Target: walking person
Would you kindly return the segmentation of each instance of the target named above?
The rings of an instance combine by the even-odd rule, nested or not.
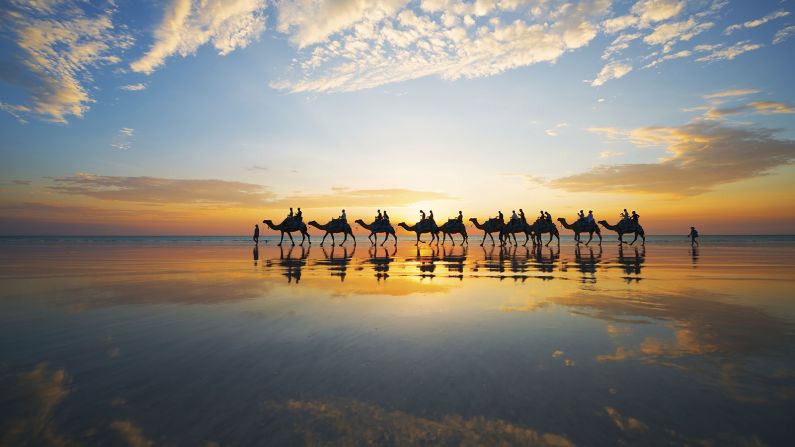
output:
[[[254,232],[253,236],[253,240],[258,246],[260,230],[258,224],[255,224]]]
[[[699,243],[697,239],[699,236],[699,234],[695,227],[691,226],[690,228],[690,232],[688,236],[690,238],[691,242],[691,246],[699,246]]]

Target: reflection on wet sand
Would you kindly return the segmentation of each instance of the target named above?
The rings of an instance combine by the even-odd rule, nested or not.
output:
[[[211,440],[223,445],[252,445],[266,438],[272,445],[689,445],[786,445],[791,438],[788,421],[795,408],[795,292],[793,247],[736,245],[691,247],[650,243],[645,246],[455,247],[412,245],[373,247],[174,246],[28,247],[0,252],[0,445],[203,445]]]

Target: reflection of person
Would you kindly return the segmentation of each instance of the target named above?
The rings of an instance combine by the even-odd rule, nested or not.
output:
[[[254,234],[253,237],[253,241],[256,243],[254,244],[258,244],[259,238],[259,234],[260,232],[258,224],[255,224]]]
[[[690,232],[688,236],[691,240],[691,246],[698,246],[700,242],[696,241],[699,236],[698,232],[695,228],[691,226],[690,228]]]

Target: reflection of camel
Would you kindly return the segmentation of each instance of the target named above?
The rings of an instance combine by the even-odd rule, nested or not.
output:
[[[285,257],[284,249],[280,248],[280,256],[277,264],[284,269],[283,275],[287,277],[289,283],[294,279],[296,283],[300,282],[302,267],[306,265],[306,260],[309,255],[309,249],[304,250],[304,246],[301,246],[301,255],[297,258],[292,257],[293,248],[291,245]],[[272,262],[268,261],[268,266],[270,266]]]
[[[419,262],[418,267],[421,273],[419,276],[424,277],[434,277],[436,266],[435,262],[439,260],[439,256],[438,247],[434,246],[430,247],[430,255],[422,255],[419,246],[416,247],[416,258],[407,258],[408,261],[415,261]]]
[[[358,219],[354,222],[371,232],[368,236],[368,240],[370,240],[373,245],[377,244],[377,233],[385,233],[385,238],[381,245],[383,245],[387,242],[389,235],[392,235],[397,245],[397,237],[394,229],[390,223],[386,220],[376,221],[371,224],[366,224],[362,219]],[[373,236],[376,239],[373,241]]]
[[[535,240],[533,237],[533,227],[522,220],[512,220],[502,227],[501,238],[503,244],[510,242],[512,236],[513,238],[513,243],[518,246],[518,242],[515,235],[517,233],[525,233],[526,239],[522,246],[526,246],[529,240],[532,240],[535,246]]]
[[[496,218],[491,218],[482,224],[478,222],[477,218],[471,218],[469,219],[477,229],[484,231],[483,239],[481,243],[483,247],[487,234],[491,239],[493,246],[495,242],[492,233],[497,232],[500,236],[500,241],[502,241],[501,231],[504,224]]]
[[[623,235],[626,234],[634,233],[635,236],[633,240],[629,245],[634,244],[639,236],[642,238],[642,245],[645,245],[645,232],[640,224],[630,221],[622,221],[617,225],[610,225],[607,221],[601,220],[598,222],[607,229],[618,233],[619,244],[624,243],[623,239]]]
[[[429,243],[433,243],[434,239],[435,239],[438,245],[438,236],[439,228],[433,219],[424,219],[414,225],[410,226],[403,222],[399,223],[398,226],[403,228],[407,231],[416,233],[417,241],[415,245],[425,241],[420,240],[420,235],[424,233],[431,233],[431,239]]]
[[[559,246],[560,242],[559,233],[557,227],[553,222],[545,220],[537,219],[532,226],[532,230],[536,237],[539,246],[542,242],[541,235],[544,233],[550,233],[549,241],[544,245],[548,246],[551,241],[553,237],[557,238],[557,243]]]
[[[444,244],[448,235],[450,236],[453,246],[455,246],[455,242],[452,234],[462,234],[462,240],[461,244],[468,243],[468,237],[465,226],[464,224],[456,219],[449,219],[449,220],[440,226],[439,225],[439,230],[443,235],[443,239],[442,244]]]
[[[462,244],[462,254],[456,255],[453,251],[448,255],[446,247],[442,244],[442,260],[448,271],[459,273],[459,278],[463,279],[463,275],[467,257],[468,247]]]
[[[378,280],[388,278],[388,273],[390,268],[390,264],[394,259],[394,257],[397,252],[397,246],[395,243],[393,251],[390,255],[385,247],[383,256],[378,256],[378,247],[372,247],[373,252],[367,252],[371,255],[369,261],[373,266],[373,270],[376,272],[375,275]]]
[[[594,232],[599,236],[599,243],[601,246],[602,238],[599,227],[596,223],[590,223],[586,221],[578,220],[572,224],[568,224],[565,218],[558,218],[557,220],[561,223],[564,228],[574,231],[577,244],[581,243],[580,237],[580,233],[589,233],[589,238],[585,245],[587,245],[591,242]]]
[[[540,244],[534,249],[534,254],[536,267],[539,271],[543,272],[548,273],[554,272],[555,264],[560,256],[559,247],[557,252],[553,252],[553,248],[549,248],[549,258],[545,257]]]
[[[620,245],[618,251],[618,257],[617,261],[626,275],[640,275],[645,258],[645,245],[639,251],[638,247],[634,247],[634,256],[624,256],[624,249],[623,245]],[[625,277],[628,283],[631,280],[639,280],[640,278]]]
[[[602,256],[602,248],[600,244],[598,255],[594,254],[593,248],[588,248],[589,252],[588,256],[583,256],[581,252],[581,245],[575,245],[575,261],[577,268],[582,274],[581,282],[585,283],[587,282],[596,283],[596,272]]]
[[[281,237],[278,245],[281,246],[283,241],[283,237],[285,233],[288,234],[293,246],[295,244],[291,234],[293,232],[300,232],[302,236],[301,246],[306,238],[311,245],[311,239],[309,234],[308,234],[306,225],[302,222],[294,218],[289,218],[284,220],[281,224],[276,225],[270,220],[263,220],[263,223],[273,230],[281,232]]]
[[[308,224],[326,232],[323,237],[320,244],[322,246],[326,237],[330,234],[332,237],[332,246],[335,242],[334,233],[344,233],[345,236],[343,241],[338,245],[342,246],[346,242],[349,235],[353,240],[355,246],[356,242],[354,235],[353,237],[351,226],[345,221],[338,219],[333,219],[325,225],[318,224],[315,220],[309,222]]]
[[[349,256],[347,247],[343,247],[343,256],[341,257],[335,256],[335,246],[332,244],[330,255],[321,244],[321,248],[325,258],[324,260],[319,260],[317,264],[326,266],[331,273],[332,276],[339,276],[342,282],[344,281],[347,273],[348,265],[350,264],[351,260],[355,253],[356,248],[355,244]]]

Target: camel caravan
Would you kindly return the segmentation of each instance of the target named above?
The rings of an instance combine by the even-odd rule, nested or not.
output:
[[[507,223],[501,210],[496,217],[489,218],[482,223],[475,217],[469,219],[476,229],[483,231],[481,246],[485,244],[487,236],[495,246],[495,232],[501,245],[520,245],[517,234],[525,234],[524,247],[530,241],[534,246],[543,244],[542,236],[548,232],[549,237],[545,245],[549,245],[554,237],[560,245],[559,231],[549,212],[541,210],[539,216],[531,224],[527,220],[523,210],[519,209],[518,215],[514,210]],[[580,209],[577,219],[570,223],[563,217],[556,219],[565,229],[573,231],[575,243],[589,245],[595,233],[601,246],[602,240],[600,225],[606,229],[617,233],[619,244],[634,244],[640,236],[641,242],[645,246],[645,233],[639,222],[639,215],[634,211],[630,214],[625,208],[619,222],[613,225],[604,220],[596,221],[591,210],[587,215]],[[295,214],[291,207],[288,216],[279,224],[275,224],[270,220],[263,220],[264,224],[274,231],[279,231],[281,235],[278,246],[282,245],[285,233],[289,237],[291,244],[296,245],[291,233],[298,232],[302,237],[300,245],[306,240],[311,245],[311,238],[307,230],[309,225],[325,232],[320,244],[322,246],[327,236],[331,235],[332,245],[336,244],[335,234],[344,234],[340,247],[347,242],[349,236],[356,245],[356,239],[348,222],[345,210],[337,217],[324,224],[314,221],[304,224],[300,207]],[[468,236],[462,212],[438,226],[431,210],[428,215],[420,209],[420,220],[412,225],[400,221],[397,226],[416,235],[416,245],[426,242],[420,238],[424,234],[430,234],[431,238],[428,244],[440,243],[444,245],[449,237],[455,247],[455,235],[461,235],[460,245],[468,244]],[[359,218],[354,222],[369,232],[368,239],[372,245],[378,245],[378,234],[384,234],[382,246],[392,237],[397,245],[398,239],[386,211],[378,210],[374,220],[369,224]],[[623,241],[623,235],[634,234],[632,242]],[[588,233],[588,241],[582,242],[581,235]],[[255,228],[255,242],[258,241],[259,227]]]

